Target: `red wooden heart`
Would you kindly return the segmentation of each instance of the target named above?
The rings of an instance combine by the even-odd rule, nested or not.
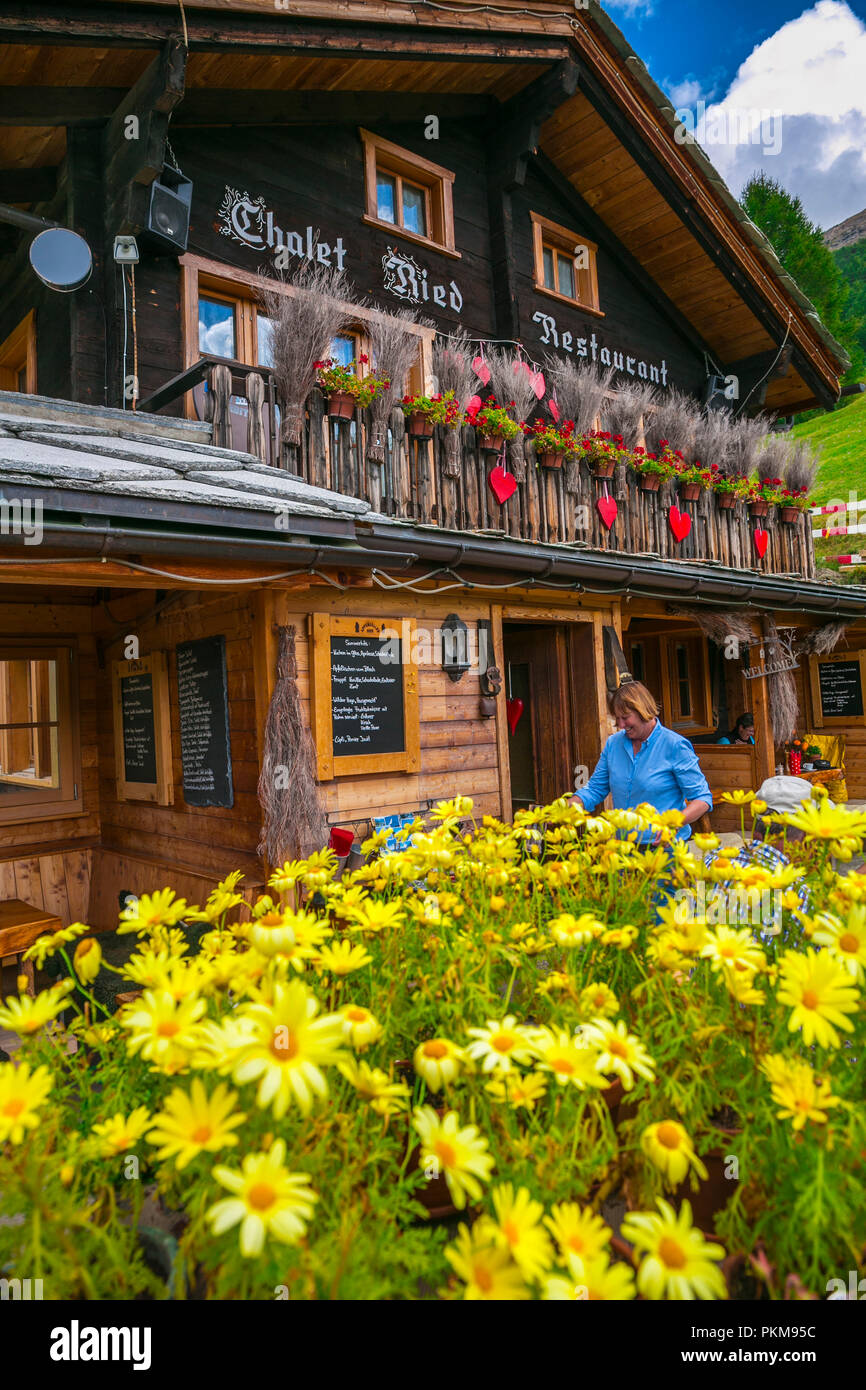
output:
[[[530,374],[530,379],[533,389],[538,400],[543,399],[546,389],[546,384],[543,372],[539,371]]]
[[[490,380],[490,371],[483,357],[479,355],[474,358],[472,365],[474,371],[477,377],[481,380],[482,384],[486,386]]]
[[[517,487],[517,481],[514,474],[506,472],[502,466],[498,465],[491,470],[488,479],[489,484],[498,502],[502,505],[512,496]]]
[[[482,399],[479,395],[475,394],[468,400],[466,409],[468,415],[473,416],[481,409],[483,403]]]
[[[760,557],[763,558],[768,547],[769,535],[767,531],[760,529],[756,529],[753,534],[755,547]]]
[[[680,512],[676,506],[671,506],[669,510],[668,518],[671,531],[675,538],[678,542],[682,541],[690,532],[692,523],[690,515],[686,513]]]
[[[560,411],[555,400],[551,399],[548,403],[550,413],[555,423],[559,422],[560,416]]]
[[[515,733],[524,711],[524,701],[519,698],[506,700],[507,721],[512,737]]]
[[[615,499],[610,496],[603,496],[597,499],[596,506],[605,527],[610,530],[613,523],[616,519],[618,514],[618,507]]]

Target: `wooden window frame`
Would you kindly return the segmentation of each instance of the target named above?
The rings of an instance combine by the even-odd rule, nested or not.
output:
[[[600,308],[597,266],[598,247],[596,243],[574,231],[534,212],[530,212],[533,238],[534,268],[534,287],[537,292],[581,310],[600,319],[606,316]],[[558,256],[567,255],[572,261],[575,245],[586,245],[590,254],[590,264],[587,270],[574,269],[576,293],[574,298],[546,286],[544,279],[543,254],[545,247],[550,247]]]
[[[312,681],[311,696],[318,779],[321,783],[346,775],[400,772],[411,775],[420,772],[420,701],[418,669],[409,659],[402,662],[403,687],[404,749],[392,753],[334,756],[331,678],[331,636],[378,636],[383,630],[400,631],[402,656],[415,650],[415,619],[389,619],[361,617],[340,617],[325,613],[314,613],[309,617],[312,646]]]
[[[0,795],[0,826],[82,816],[85,810],[82,785],[78,685],[78,654],[76,642],[37,637],[32,639],[0,638],[0,660],[55,660],[57,672],[57,718],[59,787],[50,789],[22,786],[20,791]]]
[[[701,633],[682,632],[660,638],[662,647],[663,705],[666,725],[685,736],[715,733],[715,726],[712,722],[712,697],[707,640]],[[688,681],[692,709],[689,715],[683,716],[679,702],[679,677],[676,664],[676,648],[681,645],[685,646],[689,654],[688,665]],[[700,656],[700,668],[695,670],[691,657],[693,651]]]
[[[37,360],[35,312],[32,308],[0,345],[0,390],[19,392],[18,376],[23,369],[25,373],[25,394],[37,394]]]
[[[173,804],[174,794],[171,741],[169,680],[165,652],[155,652],[145,658],[115,661],[112,667],[112,679],[114,746],[116,774],[116,796],[118,801],[143,801],[165,806]],[[122,677],[150,673],[152,682],[155,744],[155,757],[157,777],[155,783],[139,783],[126,780],[125,773],[121,683]]]
[[[254,366],[257,360],[257,300],[262,288],[262,275],[242,271],[216,261],[189,253],[180,257],[183,364],[186,370],[200,359],[198,307],[199,295],[221,298],[246,307],[236,308],[235,325],[236,351],[252,351],[253,357],[233,359]],[[419,376],[418,392],[429,394],[433,388],[432,351],[436,328],[407,323],[407,330],[415,334],[419,341],[419,366],[410,370]],[[359,351],[370,353],[369,326],[377,320],[387,318],[387,314],[371,308],[351,305],[351,325],[346,330],[357,338]],[[192,396],[189,391],[184,399],[186,418],[197,419]],[[279,293],[292,294],[294,287],[270,279],[267,285]]]
[[[364,157],[366,210],[362,218],[363,223],[389,232],[392,236],[405,239],[455,259],[462,259],[461,253],[456,248],[453,208],[453,194],[454,172],[360,128]],[[428,235],[422,235],[402,226],[402,184],[403,180],[426,191]],[[377,174],[380,170],[396,180],[396,221],[392,223],[378,216]]]

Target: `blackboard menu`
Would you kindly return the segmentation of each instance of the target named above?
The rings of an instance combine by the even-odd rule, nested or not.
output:
[[[153,785],[157,780],[156,735],[154,713],[153,678],[149,672],[125,676],[120,679],[124,772],[126,782]]]
[[[864,712],[860,660],[833,663],[821,662],[818,668],[822,712],[825,717],[847,717],[862,716]]]
[[[233,800],[227,679],[224,636],[217,636],[180,644],[177,648],[177,672],[184,799],[189,805],[232,807]]]
[[[405,747],[402,645],[399,640],[384,641],[377,637],[332,636],[330,642],[333,757],[355,756],[361,754],[388,754],[403,751]]]

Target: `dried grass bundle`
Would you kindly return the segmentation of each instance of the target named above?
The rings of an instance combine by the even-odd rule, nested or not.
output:
[[[265,282],[259,293],[262,306],[270,322],[274,378],[282,406],[282,440],[289,445],[298,446],[302,437],[304,404],[315,382],[315,363],[329,356],[332,340],[350,323],[346,272],[309,261],[303,261],[288,282],[296,292],[287,295]]]
[[[853,620],[830,622],[819,628],[813,629],[806,633],[798,646],[799,652],[803,654],[823,655],[834,651],[840,640]]]
[[[778,745],[784,744],[794,737],[799,720],[799,709],[794,678],[791,670],[770,672],[767,676],[768,698],[774,742]],[[778,629],[773,618],[768,616],[766,622],[765,648],[776,654],[782,653],[786,650],[780,640]]]
[[[265,724],[265,750],[258,785],[258,795],[263,811],[263,824],[258,850],[273,865],[281,865],[286,859],[296,855],[305,856],[325,843],[328,836],[326,818],[320,802],[315,773],[315,752],[309,728],[304,720],[297,680],[294,626],[281,626],[278,630],[277,677]]]
[[[539,403],[523,358],[504,349],[493,347],[488,350],[486,360],[491,374],[489,388],[499,404],[508,407],[513,400],[514,404],[510,411],[512,417],[520,423],[527,422]],[[508,443],[508,457],[510,468],[518,482],[524,481],[526,468],[525,455],[526,440],[522,432]]]
[[[736,474],[749,477],[758,467],[762,445],[767,435],[769,427],[769,417],[762,413],[751,418],[740,416],[731,422],[731,471]],[[767,473],[766,477],[775,477],[777,474]]]
[[[756,633],[744,616],[740,613],[729,611],[712,610],[699,607],[678,606],[670,608],[673,614],[686,617],[695,622],[708,639],[723,649],[733,637],[741,646],[751,646],[758,640]]]
[[[613,368],[601,369],[595,364],[576,363],[549,355],[545,362],[545,371],[550,388],[555,390],[557,404],[562,418],[574,420],[576,433],[582,436],[593,430],[600,415],[614,374]]]
[[[644,428],[644,423],[657,399],[657,391],[649,384],[629,383],[604,399],[601,409],[602,421],[605,430],[622,437],[626,448],[632,451],[640,444]]]
[[[433,369],[439,392],[452,391],[463,409],[480,384],[475,376],[472,364],[475,354],[473,344],[463,330],[445,337],[437,336],[433,349]],[[461,449],[463,432],[461,428],[446,430],[446,457],[444,470],[447,476],[459,477],[462,465]]]
[[[378,377],[390,380],[390,385],[374,398],[370,408],[370,427],[367,444],[366,455],[370,462],[384,464],[388,421],[398,395],[402,396],[405,379],[418,357],[419,337],[407,327],[417,322],[410,311],[403,309],[390,314],[379,314],[370,323],[369,331],[372,353],[372,365]]]
[[[816,451],[807,439],[794,441],[788,448],[787,465],[783,474],[786,485],[792,492],[804,489],[808,492],[814,484],[820,463],[820,451]]]
[[[776,478],[783,477],[790,460],[790,447],[787,441],[780,435],[772,433],[765,437],[762,447],[758,455],[756,465],[756,471],[758,478],[761,482]]]
[[[732,446],[732,415],[728,407],[717,411],[705,409],[701,411],[696,421],[694,441],[694,454],[696,459],[706,466],[716,464],[723,474],[735,471],[731,464]]]
[[[685,459],[690,463],[695,457],[695,439],[701,412],[692,399],[675,387],[664,394],[655,393],[654,411],[648,416],[645,432],[648,451],[659,455],[662,450],[662,441],[667,441],[673,449],[681,451]]]

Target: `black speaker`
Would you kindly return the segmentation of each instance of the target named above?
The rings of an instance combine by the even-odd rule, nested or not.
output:
[[[161,243],[183,252],[187,247],[192,193],[192,182],[177,171],[167,166],[151,186],[147,225],[147,232]]]

